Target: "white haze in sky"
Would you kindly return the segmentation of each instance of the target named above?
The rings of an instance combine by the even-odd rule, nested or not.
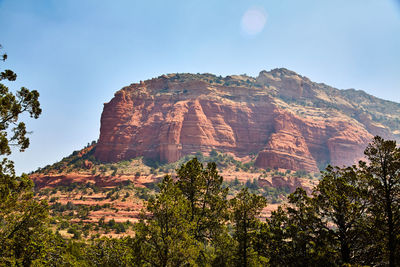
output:
[[[267,20],[267,16],[265,11],[263,8],[257,7],[252,7],[247,10],[244,14],[241,21],[241,26],[242,32],[246,35],[250,35],[250,36],[258,34],[263,30]]]

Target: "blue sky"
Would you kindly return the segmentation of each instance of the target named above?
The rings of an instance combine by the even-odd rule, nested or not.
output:
[[[279,67],[285,67],[318,82],[323,82],[341,89],[356,88],[382,98],[400,102],[400,0],[298,0],[260,1],[218,0],[147,1],[55,0],[0,0],[0,42],[10,58],[0,68],[10,68],[18,74],[18,81],[7,84],[14,89],[23,86],[40,91],[43,114],[38,120],[27,120],[28,129],[32,131],[30,148],[24,153],[15,152],[13,156],[18,172],[27,172],[54,162],[98,138],[103,103],[108,102],[116,91],[126,85],[166,73],[187,72],[209,72],[219,75],[240,74],[244,73],[255,76],[261,71]],[[248,21],[245,14],[252,14]]]

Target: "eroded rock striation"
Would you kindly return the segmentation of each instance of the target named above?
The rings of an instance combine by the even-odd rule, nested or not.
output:
[[[94,154],[96,158],[104,162],[115,162],[140,156],[163,162],[173,162],[186,155],[198,152],[208,153],[214,149],[221,152],[233,154],[237,159],[244,159],[251,155],[256,155],[256,167],[315,171],[329,163],[336,165],[345,165],[354,163],[363,157],[363,151],[374,135],[378,134],[384,137],[397,139],[400,129],[400,104],[379,99],[360,91],[352,90],[339,90],[323,84],[314,83],[307,78],[286,69],[275,69],[268,72],[263,71],[255,78],[244,75],[222,77],[209,74],[170,74],[128,86],[118,91],[110,102],[105,104],[101,119],[100,137]]]

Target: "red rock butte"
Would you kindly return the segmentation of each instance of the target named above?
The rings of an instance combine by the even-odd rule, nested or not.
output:
[[[255,78],[244,75],[235,75],[224,77],[207,74],[170,74],[128,86],[116,92],[114,97],[110,102],[105,104],[101,119],[100,137],[94,154],[97,159],[104,162],[115,162],[140,156],[162,162],[173,162],[186,155],[201,152],[207,154],[213,149],[225,153],[229,153],[240,159],[245,159],[252,155],[256,156],[255,166],[262,168],[281,168],[295,170],[317,171],[328,163],[339,166],[353,164],[363,157],[363,151],[374,135],[380,135],[385,138],[398,139],[398,120],[400,116],[400,104],[379,99],[354,89],[340,90],[326,85],[313,82],[306,78],[286,69],[275,69],[268,72],[264,70]],[[379,119],[379,114],[391,114],[388,120]]]

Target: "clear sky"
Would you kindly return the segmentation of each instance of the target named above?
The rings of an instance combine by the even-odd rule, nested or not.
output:
[[[218,75],[241,74],[256,76],[260,71],[280,67],[291,69],[315,81],[325,83],[341,89],[356,88],[382,98],[400,102],[400,0],[242,0],[183,0],[179,1],[125,0],[0,0],[0,41],[9,57],[0,67],[14,70],[18,75],[17,82],[7,84],[14,89],[22,86],[40,91],[43,114],[39,119],[27,121],[28,130],[32,131],[30,148],[24,153],[14,152],[17,172],[27,172],[54,162],[98,138],[103,103],[108,102],[116,91],[126,85],[167,73],[186,72],[199,73],[210,72]]]

